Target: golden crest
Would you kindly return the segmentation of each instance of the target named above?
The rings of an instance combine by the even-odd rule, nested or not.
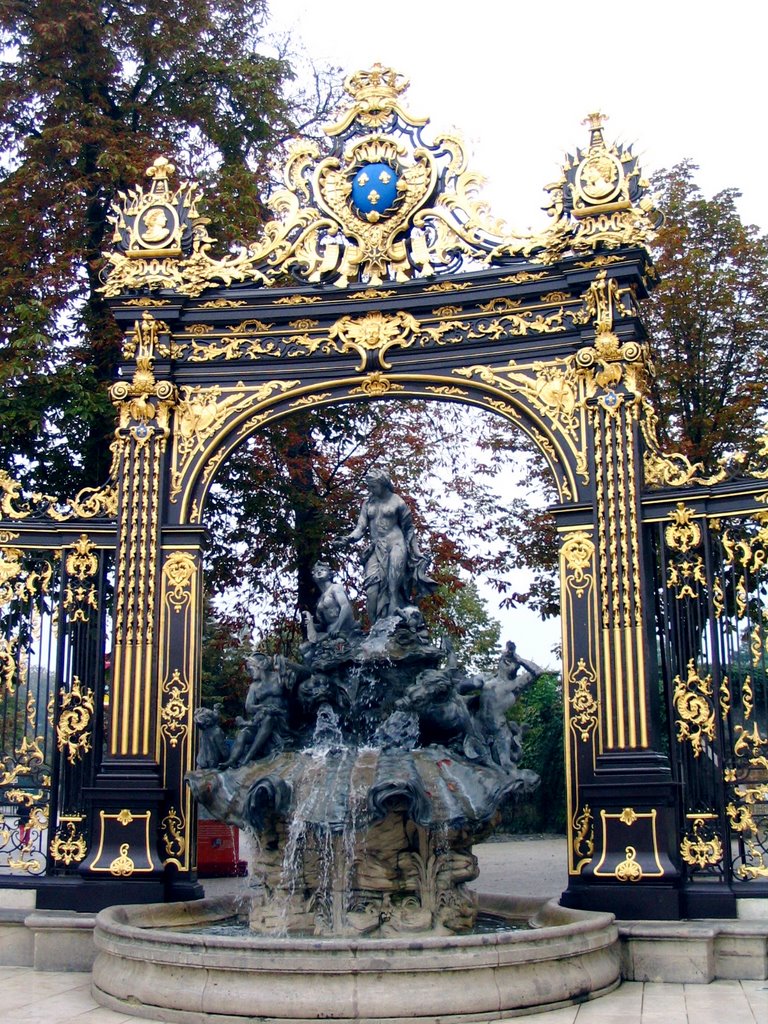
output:
[[[601,114],[589,115],[590,141],[587,149],[567,158],[561,179],[548,187],[552,223],[537,233],[510,232],[481,199],[483,179],[469,168],[463,142],[455,135],[439,134],[431,142],[422,132],[429,122],[406,111],[402,102],[408,81],[396,71],[378,64],[350,75],[344,85],[351,102],[336,122],[325,129],[330,144],[324,153],[314,141],[298,140],[290,147],[284,170],[284,186],[270,197],[271,218],[262,237],[239,252],[217,260],[208,255],[213,242],[197,209],[197,185],[184,183],[174,191],[169,183],[174,166],[161,157],[147,171],[153,182],[147,191],[139,187],[120,194],[111,217],[114,230],[104,291],[110,297],[138,288],[166,288],[193,297],[212,287],[248,281],[260,285],[283,281],[287,273],[306,283],[378,285],[386,281],[399,282],[523,258],[549,264],[564,255],[647,243],[660,220],[631,150],[604,143]],[[536,276],[525,270],[504,280],[529,280]]]

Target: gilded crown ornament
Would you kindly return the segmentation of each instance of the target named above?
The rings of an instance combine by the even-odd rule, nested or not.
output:
[[[500,221],[494,220],[479,195],[484,180],[470,169],[460,138],[440,133],[430,142],[422,133],[429,119],[414,117],[400,104],[409,82],[396,71],[380,64],[348,76],[344,87],[351,101],[336,122],[326,128],[329,145],[323,154],[314,142],[297,139],[289,149],[284,171],[284,186],[270,198],[271,217],[260,240],[219,260],[208,254],[214,243],[198,210],[199,196],[194,182],[172,189],[173,164],[160,156],[147,171],[152,185],[120,193],[112,212],[113,248],[106,258],[104,293],[111,298],[132,291],[165,288],[193,297],[210,288],[244,282],[267,285],[291,275],[300,282],[346,287],[355,282],[373,286],[515,262],[549,263],[569,255],[622,246],[647,244],[660,220],[631,150],[606,145],[603,134],[604,114],[588,115],[589,144],[567,160],[560,181],[548,186],[550,225],[536,235],[511,234]]]

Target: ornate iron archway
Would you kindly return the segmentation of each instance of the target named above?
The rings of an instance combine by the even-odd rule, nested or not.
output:
[[[674,524],[680,486],[696,493],[695,467],[659,452],[647,393],[651,360],[638,310],[655,276],[646,246],[659,220],[632,152],[606,143],[601,115],[590,116],[588,145],[566,161],[561,181],[549,187],[551,225],[536,237],[509,235],[483,210],[459,140],[447,135],[425,140],[425,124],[400,106],[405,82],[379,66],[349,78],[350,107],[329,131],[329,151],[298,143],[287,161],[285,188],[272,198],[273,217],[260,243],[215,260],[194,184],[171,185],[173,168],[161,158],[150,168],[151,186],[133,190],[117,204],[104,290],[124,333],[122,374],[111,390],[118,415],[111,482],[64,505],[40,495],[24,501],[12,481],[3,477],[0,531],[6,604],[31,616],[42,577],[33,560],[49,562],[63,593],[88,619],[69,619],[50,641],[60,653],[49,719],[57,740],[34,758],[53,767],[36,806],[49,807],[47,866],[25,881],[38,887],[39,905],[96,907],[115,902],[142,901],[195,896],[194,819],[183,776],[193,763],[193,711],[198,684],[205,496],[226,455],[259,427],[294,411],[334,402],[388,397],[446,399],[475,405],[505,417],[527,431],[552,469],[560,498],[555,513],[560,534],[569,824],[569,904],[614,910],[624,917],[676,917],[701,905],[714,913],[732,910],[734,888],[722,868],[703,887],[687,868],[712,855],[702,828],[748,828],[740,811],[727,812],[720,779],[706,809],[680,794],[686,766],[663,752],[657,634],[668,608],[656,522]],[[9,617],[0,657],[7,693],[17,692],[28,643]],[[708,711],[677,701],[688,732],[710,739]],[[749,515],[764,484],[755,478],[726,490]],[[96,616],[113,584],[112,660],[105,680],[108,625]],[[712,652],[687,645],[695,666]],[[681,648],[661,666],[675,670]],[[2,786],[19,776],[9,764]],[[73,636],[89,621],[88,640]],[[709,485],[711,510],[721,501]],[[83,778],[67,783],[74,765]]]

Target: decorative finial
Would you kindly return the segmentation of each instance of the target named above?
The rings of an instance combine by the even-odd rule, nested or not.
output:
[[[166,158],[161,156],[156,159],[151,166],[147,168],[146,173],[148,177],[152,180],[152,191],[159,191],[163,192],[168,191],[168,183],[169,179],[174,173],[176,169],[174,165]]]
[[[610,117],[602,112],[597,111],[589,113],[581,123],[587,126],[592,130],[602,129],[601,128]]]
[[[590,133],[590,149],[605,148],[603,129],[604,124],[610,118],[605,114],[599,111],[594,112],[589,113],[581,123],[589,127]]]

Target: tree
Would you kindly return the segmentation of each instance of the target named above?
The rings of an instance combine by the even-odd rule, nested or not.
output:
[[[539,788],[524,800],[510,803],[503,812],[502,826],[506,831],[521,833],[544,831],[561,833],[565,831],[566,813],[563,700],[562,683],[559,674],[543,673],[528,690],[523,693],[507,714],[510,720],[520,723],[524,727],[523,756],[518,766],[535,771],[541,779]]]
[[[653,180],[666,221],[660,229],[653,252],[660,281],[643,308],[657,371],[650,394],[659,417],[659,438],[664,448],[682,452],[693,462],[703,462],[706,471],[715,471],[719,458],[738,448],[754,454],[768,403],[768,377],[765,370],[768,353],[768,236],[760,234],[756,227],[743,224],[737,211],[738,190],[729,188],[706,200],[694,180],[695,165],[685,160],[669,170],[660,171]]]
[[[225,596],[217,604],[259,628],[264,640],[280,635],[289,647],[300,636],[301,612],[314,608],[317,594],[310,570],[320,557],[338,567],[352,597],[358,597],[362,581],[354,553],[340,556],[330,542],[353,528],[366,492],[363,476],[372,463],[383,460],[410,505],[419,539],[433,557],[438,591],[423,601],[423,610],[433,628],[451,633],[459,649],[467,648],[467,660],[493,648],[492,625],[472,597],[471,582],[480,574],[500,588],[511,589],[508,568],[515,553],[497,541],[509,517],[495,481],[505,462],[499,457],[489,458],[484,446],[496,427],[496,418],[457,405],[417,402],[377,402],[309,411],[287,418],[271,429],[262,429],[232,455],[219,472],[206,508],[206,521],[213,534],[207,560],[207,581],[213,593]]]
[[[212,231],[226,244],[236,232],[255,238],[264,215],[262,196],[268,183],[272,156],[283,140],[327,113],[334,94],[319,78],[308,106],[285,94],[292,75],[288,61],[261,50],[267,0],[7,0],[0,8],[0,150],[0,234],[3,239],[3,273],[0,283],[0,466],[65,497],[84,485],[98,485],[106,479],[114,415],[106,393],[119,355],[119,333],[99,289],[109,207],[116,191],[144,179],[146,167],[160,154],[171,157],[182,175],[197,178],[211,198]]]

